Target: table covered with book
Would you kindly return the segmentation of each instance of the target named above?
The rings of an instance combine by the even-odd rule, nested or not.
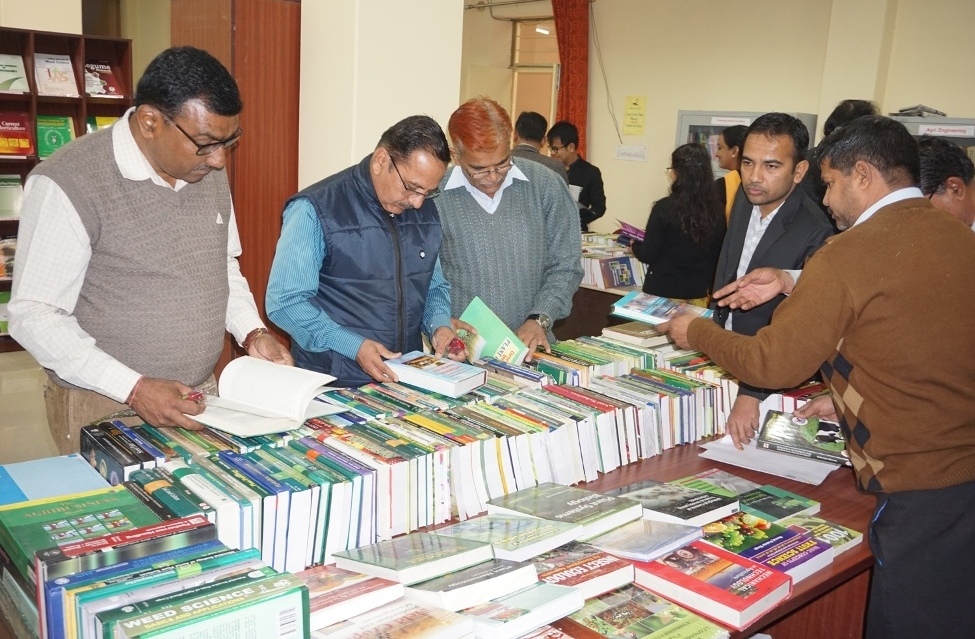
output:
[[[547,636],[552,623],[568,636],[610,636],[610,631],[646,637],[662,629],[742,638],[763,629],[777,637],[860,636],[872,556],[862,540],[874,499],[857,491],[850,468],[836,468],[817,486],[701,458],[698,442],[720,438],[736,383],[697,354],[600,338],[561,342],[528,373],[502,361],[485,361],[486,384],[457,399],[396,383],[330,391],[322,397],[343,411],[310,419],[294,431],[244,438],[213,429],[190,433],[108,420],[86,428],[88,445],[81,456],[45,460],[46,489],[26,478],[37,461],[4,467],[0,483],[0,545],[4,550],[3,605],[7,618],[31,617],[33,602],[44,637],[87,636],[85,628],[128,636],[180,637],[196,624],[252,621],[273,616],[278,631],[318,636],[368,636],[381,625],[409,628],[412,637],[437,629],[449,636]],[[687,596],[680,575],[725,571],[734,563],[758,576],[741,596],[762,606],[731,619],[705,598]],[[149,597],[125,599],[136,611],[114,612],[108,600],[112,582]],[[166,552],[181,568],[160,572],[135,557]],[[262,594],[230,601],[239,584],[257,584]],[[654,500],[676,503],[678,493],[694,504],[689,510],[657,508]],[[89,468],[88,483],[57,478],[77,475],[79,465]],[[774,395],[769,408],[789,409],[789,400]],[[70,486],[88,492],[66,498]]]

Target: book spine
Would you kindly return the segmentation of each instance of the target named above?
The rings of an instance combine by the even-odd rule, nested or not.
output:
[[[131,479],[122,483],[122,485],[157,516],[161,520],[165,521],[177,518],[177,515],[169,508],[148,491],[138,482]]]
[[[113,420],[113,425],[127,437],[152,456],[156,461],[157,466],[167,462],[167,454],[134,429],[117,420]]]
[[[203,514],[198,506],[175,489],[170,480],[160,473],[153,470],[143,469],[132,473],[131,479],[140,485],[174,514],[179,517],[186,517],[198,514]]]
[[[155,457],[142,448],[133,440],[128,437],[112,422],[101,422],[98,425],[107,435],[112,442],[131,457],[139,462],[143,468],[152,468],[156,466],[156,461]]]
[[[142,468],[142,464],[113,442],[104,431],[96,425],[90,425],[82,428],[81,433],[80,449],[83,456],[113,485],[117,485],[130,478],[131,473]]]

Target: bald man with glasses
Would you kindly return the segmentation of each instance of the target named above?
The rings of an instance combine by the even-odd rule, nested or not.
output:
[[[443,262],[445,275],[450,282],[453,314],[460,315],[475,295],[482,299],[528,347],[531,354],[539,346],[549,352],[554,336],[551,331],[553,322],[568,315],[582,276],[580,235],[576,207],[563,180],[539,163],[511,156],[512,123],[508,114],[496,101],[478,97],[463,104],[452,115],[448,124],[454,167],[441,184],[442,194],[436,201],[444,232]]]
[[[428,116],[411,116],[390,127],[382,136],[375,150],[358,164],[300,191],[285,204],[282,227],[266,293],[267,316],[292,337],[292,354],[297,366],[336,376],[339,386],[356,386],[375,381],[384,382],[398,379],[384,360],[422,348],[422,333],[428,336],[436,354],[463,360],[463,353],[449,353],[446,348],[455,337],[450,314],[450,287],[440,267],[441,225],[433,200],[440,195],[439,185],[450,159],[449,148],[441,127]]]

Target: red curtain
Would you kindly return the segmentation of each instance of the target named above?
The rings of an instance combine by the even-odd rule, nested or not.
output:
[[[581,155],[585,156],[588,105],[589,35],[589,12],[590,0],[552,0],[553,12],[556,30],[561,68],[560,83],[557,102],[557,120],[566,120],[576,125],[579,131],[579,142],[578,149]]]

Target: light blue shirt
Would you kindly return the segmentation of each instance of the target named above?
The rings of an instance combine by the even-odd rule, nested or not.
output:
[[[323,233],[315,208],[306,198],[297,198],[284,209],[282,229],[270,273],[266,296],[266,310],[269,318],[289,335],[303,349],[310,352],[334,351],[354,361],[365,339],[357,333],[337,324],[329,315],[310,301],[318,294],[320,270],[327,254]],[[444,277],[438,255],[426,300],[422,321],[423,330],[430,336],[441,326],[450,326],[450,286]]]

